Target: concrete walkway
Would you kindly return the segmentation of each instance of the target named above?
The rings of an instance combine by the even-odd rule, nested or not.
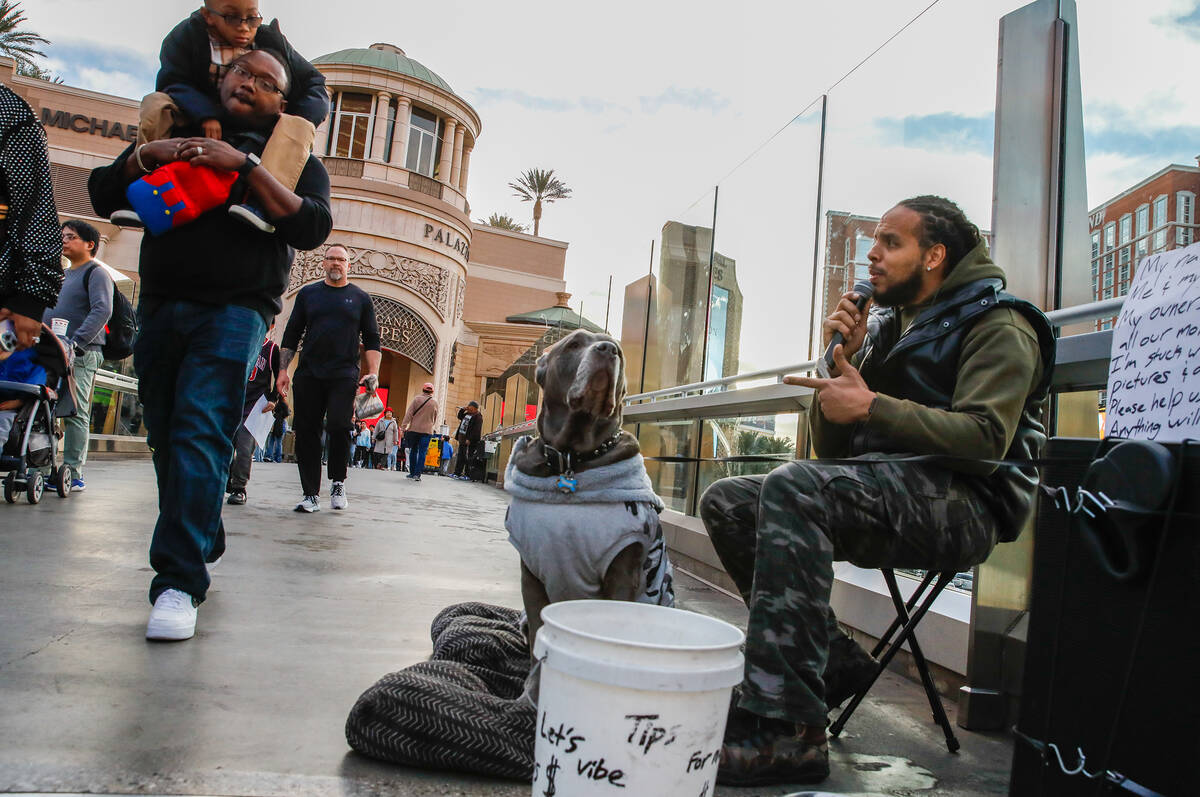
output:
[[[445,606],[471,599],[519,607],[518,560],[502,529],[506,496],[495,488],[427,476],[417,485],[394,473],[354,470],[348,483],[350,510],[306,516],[290,511],[300,496],[294,465],[255,464],[248,506],[227,508],[228,552],[216,571],[209,599],[200,609],[197,637],[184,643],[156,644],[143,640],[150,576],[146,551],[157,508],[152,466],[144,461],[100,461],[87,468],[88,491],[63,500],[50,492],[38,506],[0,504],[0,792],[72,794],[273,795],[530,795],[529,785],[385,765],[351,753],[343,735],[345,717],[358,695],[382,675],[426,658],[430,654],[429,622]],[[1005,795],[1011,749],[1008,741],[960,731],[963,752],[948,755],[917,686],[888,674],[833,747],[834,775],[821,787],[830,792],[863,795]],[[681,606],[743,624],[746,613],[740,602],[681,574],[677,585]],[[718,789],[721,795],[782,795],[794,789]]]

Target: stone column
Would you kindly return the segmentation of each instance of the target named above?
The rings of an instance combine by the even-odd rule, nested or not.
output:
[[[454,119],[446,119],[441,155],[438,170],[438,180],[449,185],[452,166],[454,140],[457,123]]]
[[[387,141],[387,132],[386,128],[388,108],[391,97],[389,92],[378,92],[377,97],[376,110],[373,133],[370,160],[378,162],[385,162],[385,156]]]
[[[411,99],[400,95],[397,99],[397,109],[394,128],[391,163],[405,168],[407,152],[407,146],[411,116]]]
[[[329,154],[328,148],[329,132],[330,128],[334,121],[334,108],[333,110],[332,100],[329,104],[329,112],[323,122],[316,128],[313,146],[313,154],[317,156],[324,156]]]
[[[464,147],[461,166],[460,178],[458,184],[458,188],[460,192],[466,195],[471,154],[474,148],[470,147]]]
[[[455,130],[453,157],[450,180],[451,187],[457,187],[460,182],[464,140],[465,138],[465,127],[459,126]]]

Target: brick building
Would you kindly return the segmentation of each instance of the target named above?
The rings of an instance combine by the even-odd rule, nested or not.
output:
[[[1196,240],[1196,198],[1200,190],[1200,167],[1172,164],[1096,207],[1088,213],[1091,242],[1092,295],[1097,300],[1119,297],[1127,293],[1138,263],[1146,256],[1191,244]],[[1097,322],[1098,329],[1109,329],[1115,320],[1108,319]]]

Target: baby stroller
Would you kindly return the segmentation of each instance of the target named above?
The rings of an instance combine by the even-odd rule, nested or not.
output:
[[[55,419],[75,416],[74,399],[73,352],[44,324],[33,359],[46,370],[46,384],[40,385],[0,380],[0,395],[6,399],[25,398],[25,402],[18,411],[7,440],[0,440],[0,473],[6,473],[3,479],[3,494],[6,502],[14,503],[22,491],[30,504],[38,503],[48,482],[43,470],[49,469],[49,485],[55,488],[62,499],[70,495],[70,468],[65,465],[55,466],[59,453],[59,439]]]

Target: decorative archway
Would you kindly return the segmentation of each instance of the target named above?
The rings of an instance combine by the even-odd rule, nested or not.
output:
[[[371,294],[371,298],[375,311],[383,347],[402,354],[415,362],[431,374],[435,373],[437,346],[437,339],[428,324],[413,310],[401,303],[389,298]]]

